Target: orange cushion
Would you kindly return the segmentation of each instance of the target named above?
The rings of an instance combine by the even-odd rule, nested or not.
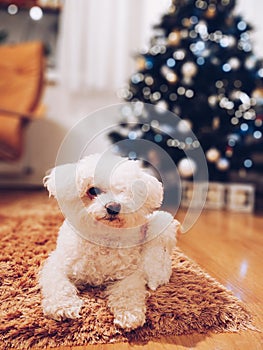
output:
[[[29,113],[34,111],[37,107],[40,100],[43,86],[44,59],[43,52],[43,45],[39,42],[30,42],[18,44],[0,46],[0,136],[0,159],[16,159],[22,154],[22,135],[24,122],[23,121],[23,113]],[[15,112],[17,114],[12,114],[4,113],[1,109]]]

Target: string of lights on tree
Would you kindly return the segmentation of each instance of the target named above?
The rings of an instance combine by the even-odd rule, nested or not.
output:
[[[177,165],[181,177],[188,179],[198,170],[192,158],[186,158],[184,151],[202,147],[206,156],[211,180],[227,180],[229,171],[236,170],[243,176],[249,171],[262,171],[262,160],[259,155],[262,149],[263,97],[263,62],[253,54],[251,39],[251,26],[240,16],[232,14],[236,0],[174,0],[167,14],[162,17],[160,24],[154,27],[155,33],[147,51],[142,52],[136,56],[137,71],[131,76],[128,86],[120,91],[120,97],[135,104],[142,102],[155,105],[164,110],[172,111],[182,120],[177,124],[181,137],[174,139],[164,132],[170,127],[163,118],[163,114],[149,115],[145,114],[132,116],[139,123],[132,127],[126,122],[131,120],[130,115],[124,116],[119,130],[111,132],[109,136],[114,143],[127,138],[131,140],[140,138],[151,140],[165,149]],[[139,156],[132,149],[132,142],[129,149],[119,150],[133,157]],[[199,140],[192,140],[188,133],[190,128]]]

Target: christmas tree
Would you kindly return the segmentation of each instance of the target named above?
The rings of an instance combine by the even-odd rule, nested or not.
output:
[[[258,59],[253,52],[251,40],[251,26],[240,16],[234,14],[235,0],[174,0],[167,14],[162,17],[160,24],[154,27],[155,31],[148,50],[137,55],[136,60],[138,70],[132,75],[128,85],[121,92],[121,97],[135,105],[142,102],[171,111],[182,120],[176,125],[181,136],[175,139],[163,131],[169,129],[169,123],[162,113],[151,114],[143,113],[136,115],[137,124],[126,123],[130,119],[124,117],[119,129],[113,131],[108,135],[114,143],[126,139],[134,140],[140,138],[156,143],[166,151],[178,166],[179,174],[186,179],[191,179],[196,169],[195,164],[186,163],[185,148],[190,152],[201,146],[206,156],[210,181],[228,181],[233,173],[244,178],[249,173],[261,174],[263,164],[261,155],[262,145],[263,67],[262,60]],[[134,154],[132,142],[119,146],[119,151],[124,154]],[[198,142],[187,135],[190,129],[196,135]]]

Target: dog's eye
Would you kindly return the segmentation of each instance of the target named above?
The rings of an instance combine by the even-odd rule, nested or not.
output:
[[[92,187],[88,189],[86,193],[87,193],[87,195],[91,198],[93,198],[100,194],[101,194],[102,191],[97,187]]]

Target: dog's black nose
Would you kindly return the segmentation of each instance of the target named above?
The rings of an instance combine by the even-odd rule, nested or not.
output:
[[[106,204],[105,207],[109,215],[117,215],[119,214],[121,209],[121,205],[119,203],[115,202],[110,202]]]

